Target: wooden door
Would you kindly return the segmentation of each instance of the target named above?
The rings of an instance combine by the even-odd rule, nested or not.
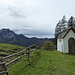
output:
[[[69,53],[75,53],[75,42],[73,38],[70,38],[69,41]]]

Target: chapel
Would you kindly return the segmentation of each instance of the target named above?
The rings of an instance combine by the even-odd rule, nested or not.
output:
[[[58,22],[55,30],[55,36],[57,39],[57,50],[63,53],[75,53],[75,18],[71,16],[71,17],[67,22],[65,17],[65,15],[62,20]]]

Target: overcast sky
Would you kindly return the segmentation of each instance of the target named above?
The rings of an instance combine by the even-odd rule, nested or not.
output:
[[[19,34],[24,34],[25,36],[32,37],[44,38],[48,37],[46,38],[50,38],[54,37],[55,29],[57,22],[62,19],[62,18],[65,14],[67,20],[72,16],[74,16],[75,18],[75,0],[0,0],[0,29],[5,28],[9,28]]]

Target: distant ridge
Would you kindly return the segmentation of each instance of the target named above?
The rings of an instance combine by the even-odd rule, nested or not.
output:
[[[39,39],[34,37],[32,38],[25,37],[23,34],[18,34],[20,35],[17,34],[13,31],[9,29],[1,29],[0,32],[0,43],[5,43],[17,45],[21,46],[25,46],[25,47],[29,46],[34,43],[38,42],[42,43],[46,41],[53,41],[53,37],[52,39],[46,39],[48,38],[43,39],[39,38]]]

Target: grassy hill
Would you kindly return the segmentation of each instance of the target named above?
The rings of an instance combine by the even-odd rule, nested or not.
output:
[[[43,50],[39,50],[37,54],[36,52],[34,55],[34,51],[32,54],[31,52],[30,58],[30,62],[27,61],[27,57],[26,57],[22,59],[17,63],[9,68],[8,73],[9,71],[9,75],[75,75],[75,54],[63,54],[59,52],[55,51],[49,51]]]
[[[7,44],[3,43],[0,43],[0,57],[3,57],[14,53],[22,50],[26,48],[25,47],[21,47],[16,45]]]

